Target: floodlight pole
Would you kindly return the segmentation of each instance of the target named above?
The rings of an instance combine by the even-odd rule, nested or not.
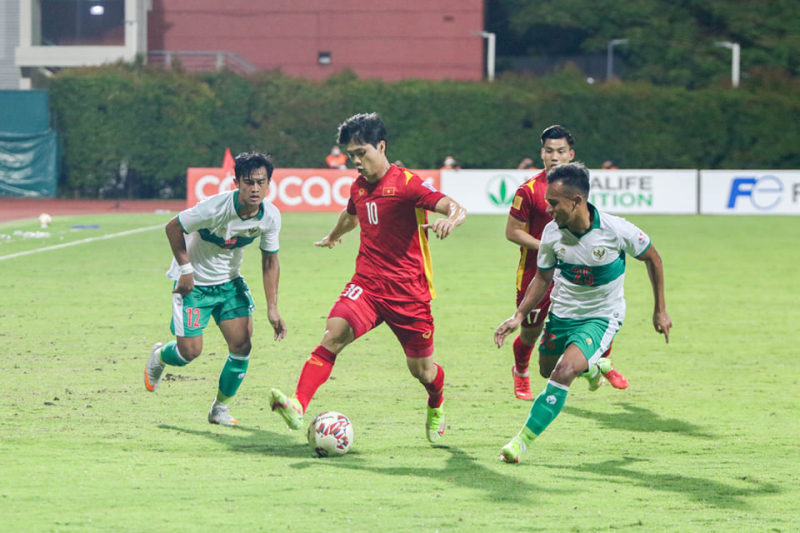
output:
[[[727,41],[715,42],[716,45],[730,49],[732,52],[731,74],[732,88],[739,88],[740,78],[740,45],[737,43]]]
[[[613,50],[614,46],[627,44],[629,41],[629,39],[614,39],[609,41],[607,51],[607,81],[611,81],[613,77]]]
[[[487,58],[486,60],[487,76],[488,81],[494,81],[495,75],[495,61],[496,33],[482,31],[477,33],[483,38],[487,40]]]

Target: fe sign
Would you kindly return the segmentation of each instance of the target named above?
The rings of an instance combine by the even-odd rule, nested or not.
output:
[[[762,215],[800,215],[800,171],[782,170],[730,170],[718,171],[704,170],[700,172],[701,190],[701,199],[700,210],[701,214]]]

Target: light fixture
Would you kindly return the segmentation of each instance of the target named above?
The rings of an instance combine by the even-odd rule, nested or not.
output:
[[[331,53],[329,52],[319,52],[318,55],[318,63],[321,65],[330,65],[331,63]]]
[[[100,5],[92,5],[89,10],[91,15],[98,16],[103,15],[104,13],[104,6]]]

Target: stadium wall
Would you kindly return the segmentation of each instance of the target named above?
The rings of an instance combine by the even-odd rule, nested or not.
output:
[[[361,78],[378,78],[389,81],[411,78],[431,79],[480,80],[483,74],[483,40],[475,33],[483,30],[483,0],[373,0],[367,5],[359,0],[273,0],[269,2],[196,0],[153,0],[148,20],[148,49],[153,50],[178,51],[225,51],[237,54],[258,68],[265,70],[279,69],[286,74],[320,80],[349,68]]]

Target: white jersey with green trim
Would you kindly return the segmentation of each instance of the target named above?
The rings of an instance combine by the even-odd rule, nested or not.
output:
[[[556,317],[569,319],[596,318],[612,318],[622,322],[625,316],[624,283],[626,254],[638,257],[650,247],[650,238],[636,226],[622,218],[600,212],[592,205],[588,205],[594,216],[591,228],[583,235],[575,235],[565,227],[558,228],[554,220],[547,224],[542,235],[537,261],[538,270],[557,269],[554,273],[554,287],[551,294],[551,311]]]
[[[194,272],[195,285],[202,286],[217,285],[238,278],[243,255],[243,247],[260,238],[260,250],[267,253],[277,253],[279,249],[279,234],[281,227],[281,215],[278,209],[267,200],[263,201],[256,216],[248,219],[242,219],[237,212],[241,205],[238,200],[238,190],[219,193],[204,200],[193,207],[178,213],[178,221],[185,233],[186,246]],[[166,277],[176,280],[181,276],[178,265],[174,258]]]

